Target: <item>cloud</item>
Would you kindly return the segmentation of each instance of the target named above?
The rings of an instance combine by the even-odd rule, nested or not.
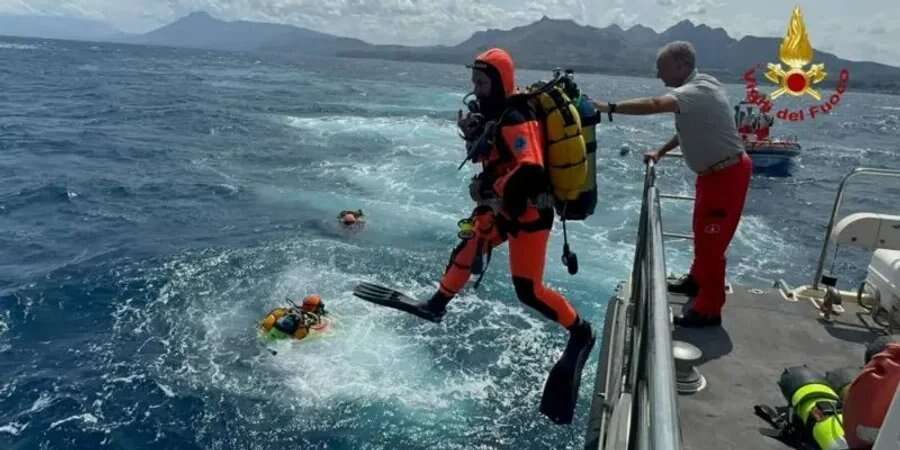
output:
[[[698,16],[704,16],[711,10],[723,6],[723,3],[717,0],[684,0],[680,1],[670,0],[655,0],[657,5],[662,7],[670,16],[676,22],[685,19],[698,19]]]
[[[618,7],[607,10],[593,22],[600,24],[616,24],[623,28],[628,28],[634,25],[638,22],[638,14],[634,13],[629,13],[623,8]]]
[[[900,32],[897,22],[889,21],[882,17],[880,17],[868,22],[859,23],[856,28],[856,32],[872,35],[885,35]]]
[[[676,15],[682,18],[688,19],[706,15],[711,10],[723,6],[723,3],[716,0],[695,0],[691,1],[685,1],[679,2],[675,12]]]
[[[245,19],[293,24],[342,35],[356,37],[378,43],[431,44],[457,41],[480,29],[489,28],[507,28],[533,21],[550,12],[562,16],[574,17],[585,9],[581,0],[556,0],[534,1],[517,8],[503,8],[494,3],[477,0],[236,0],[232,1],[198,0],[169,0],[166,21],[196,10],[205,10],[222,19]]]
[[[12,0],[10,1],[0,2],[0,13],[9,14],[43,14],[43,11],[37,10],[27,2],[23,0]]]
[[[0,0],[0,13],[65,15],[103,20],[129,32],[143,32],[168,23],[193,11],[204,10],[224,20],[251,20],[291,24],[329,33],[359,38],[375,43],[393,43],[413,45],[456,44],[477,31],[490,28],[507,29],[534,21],[545,15],[600,27],[615,23],[624,29],[640,23],[660,31],[684,19],[726,29],[733,38],[748,35],[780,36],[784,35],[791,8],[781,0],[629,0],[129,0]],[[851,42],[868,41],[873,43],[864,47],[874,52],[887,63],[900,64],[900,49],[880,42],[900,42],[900,9],[896,8],[896,0],[870,0],[858,2],[849,10],[843,0],[803,1],[808,4],[807,21],[815,29],[814,40],[834,39],[836,51],[848,51],[857,56],[864,50]],[[829,28],[827,21],[843,21],[843,28]]]

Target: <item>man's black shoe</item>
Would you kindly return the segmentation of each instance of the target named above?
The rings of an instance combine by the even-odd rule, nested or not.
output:
[[[696,297],[699,292],[699,287],[696,282],[690,274],[688,274],[674,282],[668,284],[668,292],[675,294],[679,294],[691,297]]]
[[[692,309],[688,309],[680,316],[674,316],[674,324],[677,326],[689,328],[697,328],[721,326],[721,316],[710,316],[699,313]]]

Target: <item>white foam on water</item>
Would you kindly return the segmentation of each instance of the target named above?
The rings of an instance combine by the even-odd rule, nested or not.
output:
[[[28,427],[28,423],[23,424],[16,422],[11,422],[3,426],[0,426],[0,434],[9,434],[13,436],[18,436]]]
[[[336,267],[335,261],[318,257],[320,253],[369,252],[348,243],[322,239],[273,244],[262,248],[239,249],[179,257],[162,268],[169,276],[157,299],[136,311],[129,305],[115,314],[119,332],[158,335],[165,355],[137,370],[151,378],[168,381],[156,383],[168,398],[181,386],[225,391],[232,395],[269,398],[273,389],[287,389],[273,400],[312,414],[327,414],[338,404],[350,402],[361,407],[386,408],[416,421],[442,420],[461,430],[473,408],[497,407],[497,421],[513,423],[536,404],[546,371],[561,350],[565,331],[515,300],[510,286],[509,301],[462,295],[450,304],[450,315],[438,326],[354,298],[350,290],[360,279],[389,284],[418,297],[429,295],[435,286],[419,285],[386,272],[378,279]],[[337,323],[331,335],[303,342],[287,341],[269,345],[278,353],[273,356],[256,345],[256,322],[270,308],[283,305],[283,297],[298,298],[312,292],[321,294]],[[144,379],[144,375],[132,374],[107,380],[119,384]],[[292,255],[284,264],[270,265],[273,254]],[[468,360],[467,364],[456,363],[456,357]],[[353,257],[374,260],[375,255]],[[496,355],[485,360],[480,354]],[[234,260],[243,261],[237,269]]]
[[[146,379],[145,375],[141,374],[134,374],[124,377],[103,377],[108,378],[107,382],[114,383],[118,383],[131,384],[136,381],[140,381]]]
[[[786,264],[785,255],[794,255],[799,253],[799,248],[770,226],[767,219],[761,216],[751,215],[744,215],[733,240],[732,247],[736,246],[743,247],[738,250],[730,250],[728,274],[740,277],[752,276],[757,278],[776,279],[785,274],[790,265]],[[741,255],[752,255],[752,258],[737,258]]]
[[[53,403],[56,398],[46,393],[42,392],[29,409],[24,412],[26,414],[30,414],[43,411],[47,408]]]
[[[302,131],[301,142],[324,147],[343,144],[330,142],[340,136],[358,136],[360,140],[374,135],[385,143],[386,149],[377,157],[366,154],[335,158],[324,158],[303,169],[302,178],[319,186],[322,182],[348,184],[364,190],[367,194],[363,199],[365,204],[384,202],[410,207],[419,207],[425,210],[446,210],[446,203],[465,202],[465,185],[472,172],[469,168],[463,171],[454,170],[463,157],[464,147],[456,134],[455,125],[451,121],[420,117],[387,117],[327,116],[323,117],[289,117],[285,119],[290,126]],[[335,192],[319,192],[315,195],[336,196]],[[309,188],[304,185],[303,191],[309,194]],[[446,194],[460,192],[451,198]]]
[[[456,337],[444,335],[431,324],[414,322],[414,330],[409,329],[410,318],[393,311],[368,304],[352,297],[348,289],[326,303],[336,316],[335,330],[331,336],[308,342],[281,342],[275,347],[279,354],[270,362],[286,381],[286,385],[296,393],[294,401],[311,408],[324,407],[337,401],[352,401],[364,404],[379,402],[399,405],[404,409],[433,411],[451,408],[460,397],[481,398],[488,384],[482,377],[471,377],[464,374],[448,377],[435,369],[432,363],[436,357],[434,348]],[[301,292],[313,292],[317,286],[339,283],[346,275],[310,266],[294,267],[280,276],[278,292],[285,286],[293,286]],[[408,291],[414,296],[428,287],[419,287]],[[424,336],[422,332],[434,331]]]
[[[41,48],[35,45],[25,44],[12,43],[8,42],[0,42],[0,49],[17,50],[36,50]]]
[[[73,416],[51,423],[48,429],[52,430],[63,424],[74,421],[80,421],[85,424],[92,425],[98,423],[97,417],[92,414],[88,413],[85,413]]]
[[[283,118],[285,124],[302,132],[304,136],[311,138],[307,143],[328,141],[326,140],[345,133],[376,135],[383,138],[392,144],[402,144],[418,146],[425,142],[437,141],[442,142],[459,142],[456,132],[456,125],[453,121],[436,119],[425,116],[417,117],[373,117],[338,115],[313,117],[299,117],[287,116]]]
[[[156,383],[157,385],[168,398],[174,398],[175,396],[174,390],[170,387],[164,384],[157,382]]]
[[[9,331],[10,328],[9,321],[10,323],[9,310],[0,312],[0,339]]]

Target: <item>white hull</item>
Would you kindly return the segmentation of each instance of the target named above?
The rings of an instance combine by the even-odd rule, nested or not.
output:
[[[785,172],[789,170],[793,159],[799,155],[801,150],[801,146],[795,142],[775,141],[762,141],[760,142],[749,142],[745,144],[745,149],[747,153],[751,158],[755,170],[760,171],[780,170]]]

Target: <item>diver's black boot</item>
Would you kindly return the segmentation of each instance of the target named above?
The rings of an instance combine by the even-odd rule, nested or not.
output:
[[[421,313],[413,313],[420,317],[436,323],[441,322],[443,317],[446,313],[446,306],[452,298],[443,294],[440,290],[437,290],[430,299],[417,305]]]
[[[690,274],[688,274],[673,282],[668,283],[668,292],[671,293],[684,295],[688,297],[696,297],[699,292],[699,286]]]
[[[573,326],[569,327],[570,335],[565,349],[561,357],[552,369],[547,379],[541,401],[540,411],[557,424],[568,424],[572,422],[577,401],[582,371],[596,340],[590,323],[579,318]]]
[[[369,302],[402,311],[433,322],[440,322],[446,312],[446,306],[453,296],[444,295],[438,290],[428,301],[421,301],[410,297],[394,289],[366,282],[362,282],[354,288],[353,295]]]
[[[577,358],[585,348],[588,354],[593,346],[595,341],[595,337],[591,326],[589,322],[583,320],[579,317],[575,324],[569,328],[570,334],[566,348],[561,359],[573,358]]]

